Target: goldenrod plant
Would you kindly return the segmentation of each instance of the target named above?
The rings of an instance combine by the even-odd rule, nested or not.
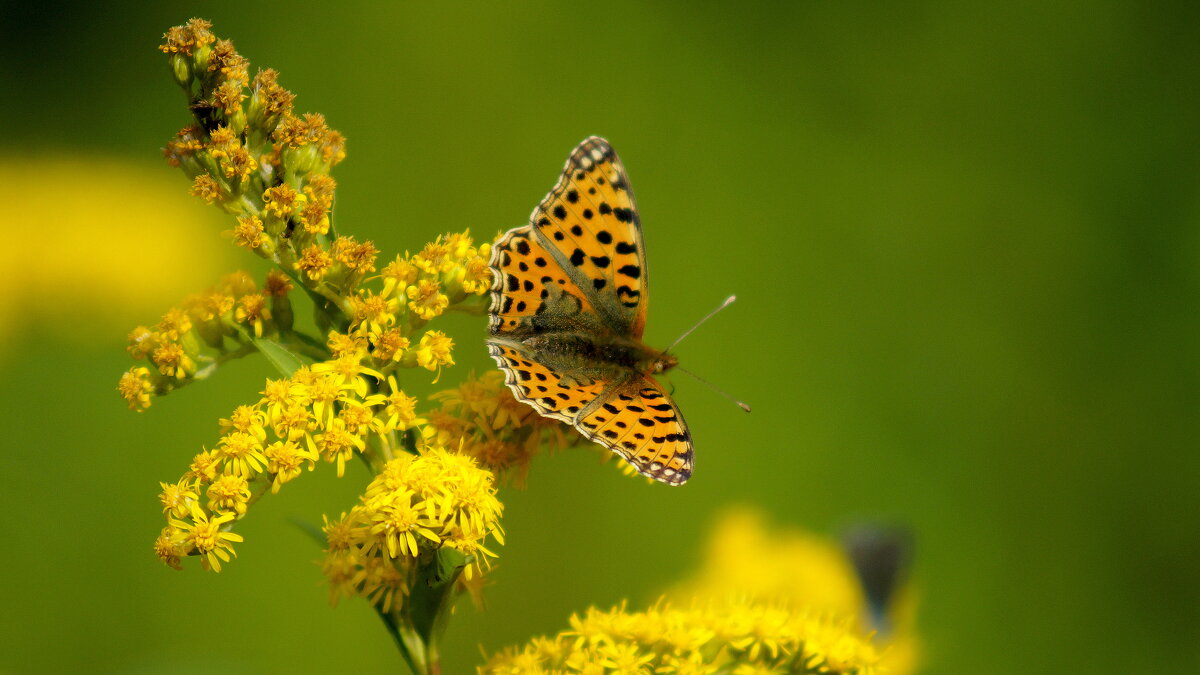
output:
[[[580,442],[569,428],[516,401],[497,371],[469,375],[423,402],[403,388],[421,378],[438,382],[454,364],[455,341],[437,323],[448,311],[483,316],[492,284],[489,242],[477,242],[467,231],[446,233],[418,250],[380,261],[377,246],[342,231],[333,217],[337,184],[330,172],[346,157],[346,140],[317,113],[297,114],[294,97],[270,68],[255,72],[230,41],[217,38],[206,20],[193,19],[168,31],[161,47],[193,119],[165,147],[166,161],[189,176],[192,194],[228,213],[233,243],[274,265],[261,281],[236,271],[170,309],[152,326],[137,326],[129,335],[128,351],[137,363],[119,378],[118,390],[132,410],[145,412],[157,397],[207,378],[228,361],[259,354],[276,372],[252,400],[220,420],[221,436],[194,455],[178,479],[160,484],[164,525],[153,546],[162,563],[179,570],[193,557],[202,569],[218,572],[233,560],[244,539],[235,529],[257,501],[322,465],[346,476],[348,464],[360,463],[370,475],[358,503],[325,518],[323,570],[333,599],[360,597],[374,607],[413,673],[441,673],[439,644],[457,597],[478,594],[504,536],[499,483],[524,484],[534,455]],[[593,610],[573,619],[571,631],[493,656],[480,672],[691,673],[879,673],[889,647],[876,645],[869,628],[855,621],[859,606],[843,612],[806,608],[803,597],[697,590],[686,598],[676,593],[645,611]]]

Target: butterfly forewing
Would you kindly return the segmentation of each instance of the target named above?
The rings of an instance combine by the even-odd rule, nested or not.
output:
[[[490,319],[490,332],[494,335],[524,336],[548,331],[559,327],[572,317],[594,316],[595,311],[590,300],[556,262],[552,254],[532,235],[530,226],[513,229],[502,237],[493,249],[491,263],[494,273]]]
[[[627,174],[616,153],[604,139],[591,137],[579,145],[570,155],[558,184],[534,210],[531,216],[531,224],[542,244],[551,250],[562,267],[621,335],[640,338],[644,331],[648,291],[646,261],[639,217]]]

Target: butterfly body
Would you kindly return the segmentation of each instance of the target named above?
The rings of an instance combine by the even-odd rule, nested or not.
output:
[[[558,184],[534,210],[528,225],[510,230],[494,246],[491,263],[494,275],[488,346],[516,397],[543,415],[571,423],[582,435],[613,450],[645,475],[675,486],[689,479],[693,467],[691,438],[679,409],[653,376],[677,365],[675,357],[643,344],[648,285],[640,220],[623,166],[607,142],[594,136],[581,143],[571,155]]]
[[[662,354],[638,342],[615,336],[598,337],[584,333],[549,333],[530,337],[522,341],[546,366],[562,372],[611,378],[631,372],[647,374],[663,372],[678,362],[674,357]]]

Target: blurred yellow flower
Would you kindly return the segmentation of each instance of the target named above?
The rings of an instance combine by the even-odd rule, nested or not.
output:
[[[915,636],[915,600],[912,588],[902,587],[889,608],[887,631],[874,624],[862,583],[848,554],[838,542],[793,528],[769,528],[764,515],[756,509],[744,507],[730,510],[719,518],[711,536],[699,571],[670,592],[667,596],[679,601],[703,597],[720,599],[734,597],[787,602],[821,616],[838,617],[847,622],[854,634],[865,635],[876,632],[881,651],[880,663],[891,675],[905,675],[914,671],[918,663],[918,645]],[[832,636],[829,651],[837,653]]]
[[[871,675],[887,672],[882,666],[880,655],[867,636],[857,635],[849,625],[782,604],[748,599],[723,601],[697,601],[679,608],[662,601],[646,611],[632,612],[621,606],[605,611],[594,608],[570,618],[570,628],[550,638],[536,638],[522,648],[510,648],[493,655],[479,671],[483,675],[565,672],[610,675],[614,673],[737,673],[758,674]]]
[[[51,330],[65,339],[92,341],[111,335],[143,316],[158,314],[165,305],[220,273],[226,262],[225,249],[210,236],[216,222],[202,204],[184,195],[178,176],[157,167],[114,158],[94,157],[0,156],[0,201],[6,205],[2,226],[6,243],[0,250],[0,326],[0,345],[8,341],[20,330]]]

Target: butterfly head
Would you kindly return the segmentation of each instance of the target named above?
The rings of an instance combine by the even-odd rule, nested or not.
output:
[[[656,356],[652,361],[650,365],[649,372],[653,374],[657,374],[665,372],[678,365],[678,358],[665,352]]]

